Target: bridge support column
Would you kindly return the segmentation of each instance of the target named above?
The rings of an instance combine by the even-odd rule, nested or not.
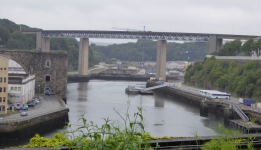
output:
[[[167,41],[165,40],[159,40],[157,44],[157,57],[156,72],[156,79],[160,80],[161,81],[165,81],[166,79],[166,51]]]
[[[209,36],[208,51],[207,53],[208,55],[214,52],[218,52],[220,47],[222,46],[223,39],[220,39],[215,36],[217,35],[211,35]]]
[[[42,40],[41,44],[43,45],[41,47],[42,51],[49,52],[50,52],[50,38],[41,38]]]
[[[88,70],[89,54],[89,39],[87,38],[81,38],[80,40],[79,51],[79,55],[78,70],[78,74],[81,75],[88,75]]]

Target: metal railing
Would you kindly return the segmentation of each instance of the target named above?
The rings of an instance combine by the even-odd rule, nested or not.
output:
[[[241,109],[236,105],[232,105],[233,110],[237,112],[237,113],[243,121],[249,121],[249,119]]]

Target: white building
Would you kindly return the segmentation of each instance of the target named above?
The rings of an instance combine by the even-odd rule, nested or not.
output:
[[[19,102],[24,104],[28,101],[34,97],[35,89],[35,75],[28,75],[18,76],[18,74],[10,76],[9,75],[8,88],[9,100],[13,102]]]
[[[185,68],[185,64],[188,62],[184,61],[169,61],[167,62],[166,63],[166,68],[169,69],[184,69]]]

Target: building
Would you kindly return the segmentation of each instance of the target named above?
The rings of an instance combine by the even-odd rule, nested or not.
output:
[[[7,110],[8,88],[8,63],[9,59],[3,55],[0,55],[0,114],[7,114]]]
[[[185,67],[186,61],[169,61],[167,62],[166,63],[166,68],[169,69],[184,69]]]
[[[29,74],[9,74],[8,91],[9,96],[9,100],[12,102],[19,103],[17,102],[24,104],[28,101],[34,97],[35,91],[35,75]]]

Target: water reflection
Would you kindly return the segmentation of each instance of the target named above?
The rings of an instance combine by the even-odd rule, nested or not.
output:
[[[155,98],[154,96],[155,100],[155,107],[165,108],[164,107],[164,99],[159,95],[161,94],[155,94]]]
[[[88,82],[79,82],[78,87],[77,91],[78,90],[79,91],[78,94],[78,101],[87,101],[87,88]]]
[[[202,136],[217,135],[212,129],[216,129],[219,123],[223,124],[223,117],[209,113],[207,118],[200,116],[200,108],[191,103],[173,96],[168,95],[156,92],[152,95],[129,95],[125,93],[125,88],[130,85],[145,87],[146,82],[115,81],[114,81],[96,80],[90,80],[90,82],[70,83],[67,84],[67,106],[70,110],[69,115],[70,122],[73,130],[82,125],[81,122],[78,122],[79,115],[85,113],[85,117],[89,122],[92,121],[100,126],[105,122],[100,118],[110,118],[110,120],[121,121],[121,118],[117,115],[113,109],[114,108],[120,111],[123,116],[126,111],[126,101],[130,99],[130,108],[129,113],[131,117],[137,111],[137,107],[141,107],[146,110],[143,114],[146,123],[145,127],[146,131],[150,132],[152,136],[162,137],[163,136],[188,136],[192,137],[196,132],[198,136]],[[50,137],[65,129],[61,128],[50,131],[43,136],[45,137]],[[9,146],[15,146],[13,144]],[[27,141],[28,143],[29,137]]]

